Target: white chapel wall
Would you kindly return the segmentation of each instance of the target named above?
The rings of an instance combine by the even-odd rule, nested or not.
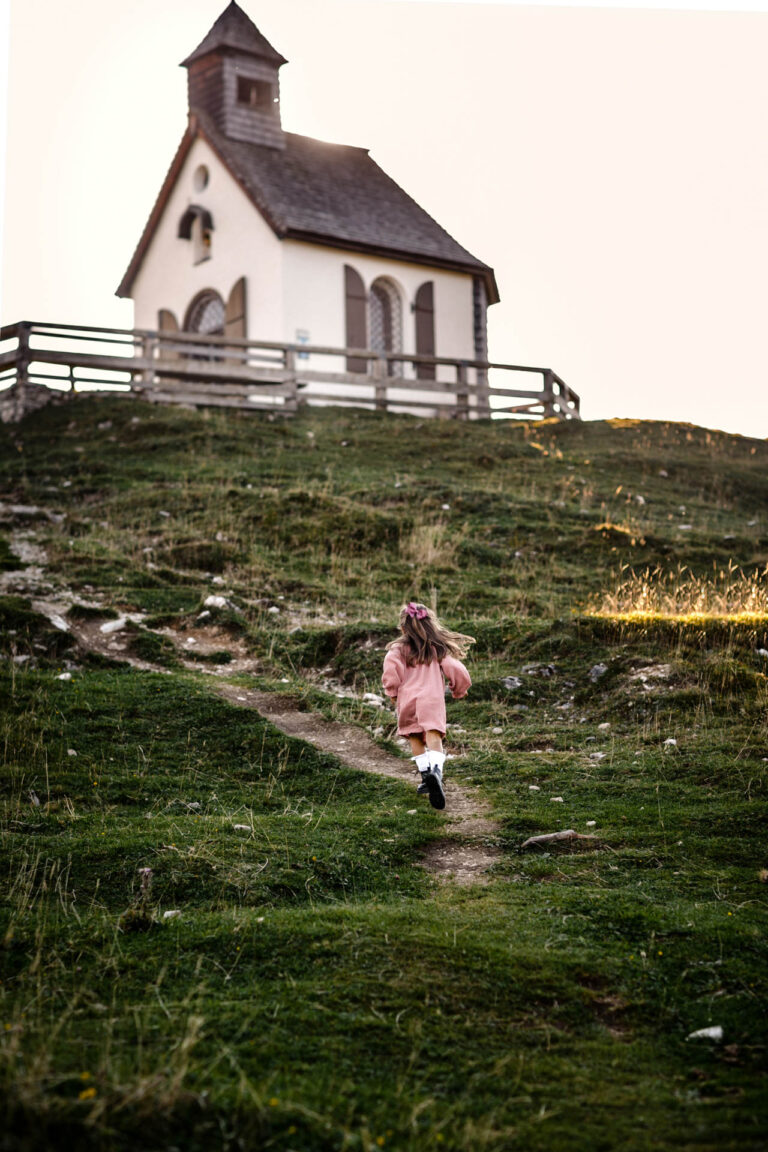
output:
[[[181,328],[189,304],[198,293],[207,288],[215,289],[225,301],[237,279],[246,276],[247,332],[251,339],[280,340],[283,329],[282,256],[280,243],[266,222],[206,142],[198,138],[190,149],[133,286],[136,328],[157,329],[159,308],[172,310]],[[198,205],[208,210],[214,220],[210,257],[196,265],[194,261],[194,241],[177,237],[179,222],[189,205]],[[195,189],[194,174],[202,164],[209,170],[209,184],[202,190]]]
[[[434,282],[435,332],[436,356],[475,359],[473,317],[472,276],[411,263],[295,241],[284,241],[284,340],[296,341],[301,333],[307,343],[342,348],[346,346],[344,265],[349,264],[359,273],[368,293],[375,279],[386,277],[397,286],[401,300],[402,320],[402,352],[413,353],[416,347],[415,314],[411,309],[418,289],[426,280]],[[401,397],[433,404],[435,392],[419,392],[413,365],[401,365],[401,374],[414,380],[414,386]],[[304,364],[308,368],[333,371],[345,368],[340,360],[313,356]],[[350,386],[324,385],[305,389],[306,398],[319,391],[350,395]],[[454,381],[456,370],[447,365],[438,370],[437,380]],[[391,391],[390,400],[401,394]],[[446,401],[451,398],[446,394],[440,397]]]

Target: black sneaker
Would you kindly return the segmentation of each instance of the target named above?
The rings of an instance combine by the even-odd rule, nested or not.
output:
[[[420,772],[421,780],[417,787],[417,795],[424,795],[430,791],[426,782],[426,778],[429,773],[427,772]]]
[[[430,803],[433,808],[440,810],[444,809],[446,805],[445,797],[440,776],[430,771],[424,775],[423,784],[428,794]]]

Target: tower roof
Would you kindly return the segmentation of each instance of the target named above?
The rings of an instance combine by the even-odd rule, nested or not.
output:
[[[267,60],[279,66],[288,61],[276,51],[236,2],[232,0],[227,8],[223,11],[201,43],[181,64],[186,67],[196,60],[211,53],[223,50],[230,50]]]

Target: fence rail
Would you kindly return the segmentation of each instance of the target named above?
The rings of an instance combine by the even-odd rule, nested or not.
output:
[[[327,403],[468,419],[497,415],[580,419],[580,397],[551,369],[474,360],[295,343],[259,341],[196,334],[25,322],[0,327],[0,414],[5,421],[14,421],[46,402],[53,391],[122,391],[158,403],[233,407],[294,413],[301,404]],[[540,388],[506,386],[526,382],[529,374],[541,376]]]

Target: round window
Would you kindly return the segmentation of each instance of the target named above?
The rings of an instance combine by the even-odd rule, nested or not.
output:
[[[209,182],[209,171],[206,165],[199,165],[194,173],[193,182],[195,191],[203,191],[207,186]]]

